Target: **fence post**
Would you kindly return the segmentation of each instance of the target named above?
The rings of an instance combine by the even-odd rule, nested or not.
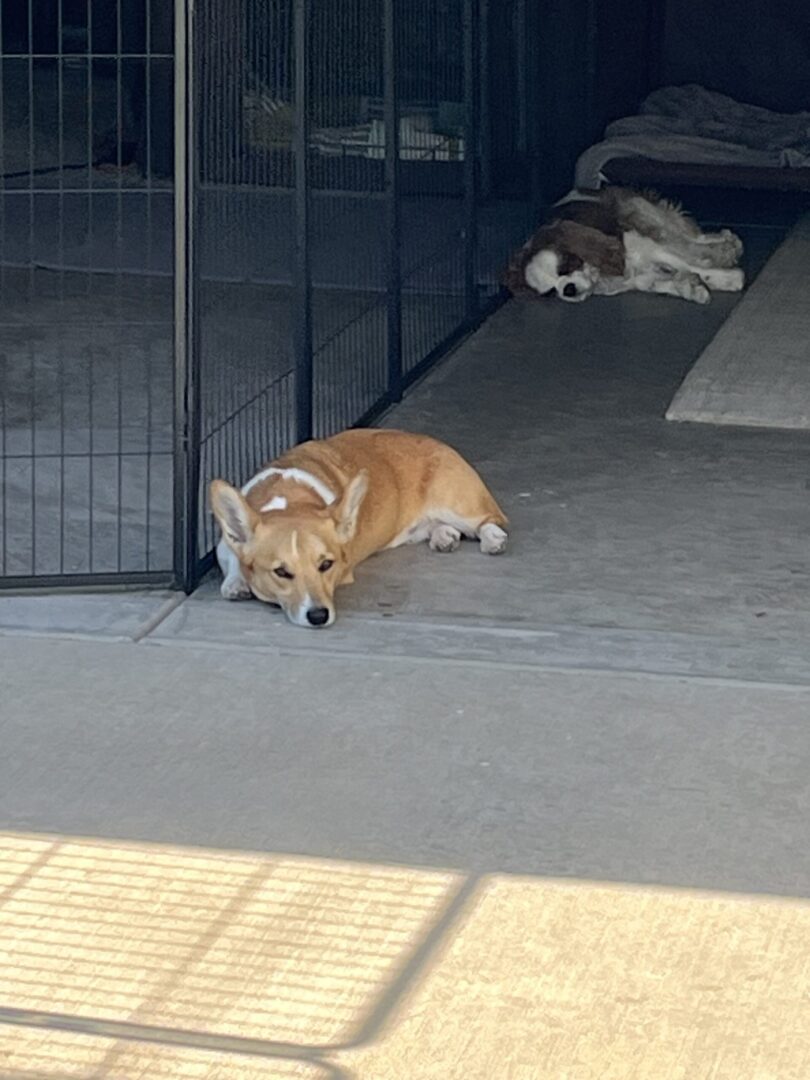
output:
[[[479,145],[480,149],[479,196],[486,201],[492,194],[492,147],[490,71],[492,66],[490,43],[490,0],[479,0],[478,29],[478,70],[477,74],[479,86],[478,100],[479,116]]]
[[[399,401],[402,396],[402,338],[401,219],[400,159],[400,110],[398,76],[399,60],[397,42],[396,0],[383,0],[383,35],[385,162],[384,177],[388,239],[387,258],[387,380],[388,397],[392,401]]]
[[[310,116],[310,0],[295,0],[293,23],[295,79],[294,126],[293,147],[295,166],[294,221],[295,251],[293,316],[294,328],[296,441],[301,442],[311,438],[313,433],[313,355],[312,288],[310,238],[310,184],[308,162]]]
[[[464,189],[464,272],[466,317],[471,318],[478,314],[479,304],[477,274],[478,252],[478,233],[479,129],[480,125],[478,76],[479,72],[478,0],[463,0],[463,53],[465,126],[463,171]]]
[[[196,271],[197,175],[197,103],[194,0],[175,0],[174,39],[175,66],[174,91],[174,462],[174,575],[176,584],[188,593],[196,586],[199,561],[198,540],[200,511],[200,422],[198,325],[196,303],[198,276]]]

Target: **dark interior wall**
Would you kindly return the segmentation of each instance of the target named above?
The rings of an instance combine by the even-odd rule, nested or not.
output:
[[[578,155],[601,136],[607,122],[635,111],[640,102],[657,82],[659,57],[656,45],[663,22],[663,0],[589,0],[574,5],[568,0],[533,0],[537,94],[533,104],[539,136],[538,150],[543,194],[550,201],[569,189]]]
[[[740,100],[782,111],[810,110],[810,0],[718,0],[702,5],[692,0],[667,0],[667,6],[661,82],[665,84],[697,83]]]
[[[663,24],[663,0],[622,0],[621,4],[613,0],[597,0],[597,51],[595,107],[595,124],[599,134],[610,121],[636,111],[641,100],[645,97],[658,75],[657,37]]]
[[[588,21],[588,4],[572,4],[566,0],[534,0],[532,5],[535,79],[529,83],[534,92],[528,116],[528,125],[536,139],[535,151],[539,185],[544,201],[552,200],[564,192],[570,184],[574,162],[593,132],[592,93],[589,81],[592,60]]]

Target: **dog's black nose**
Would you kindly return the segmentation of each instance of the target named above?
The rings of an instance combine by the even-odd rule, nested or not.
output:
[[[563,295],[566,297],[574,297],[577,293],[577,289],[575,284],[569,282],[564,286],[563,291]]]
[[[312,608],[308,610],[306,616],[309,623],[313,626],[322,626],[327,623],[329,616],[329,610],[323,606],[318,608]]]

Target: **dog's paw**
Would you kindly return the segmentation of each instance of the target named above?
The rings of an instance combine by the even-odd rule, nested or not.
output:
[[[724,229],[719,233],[730,246],[734,250],[736,259],[738,259],[742,256],[744,248],[743,243],[739,236],[738,236],[729,229]]]
[[[744,272],[739,268],[712,268],[700,271],[698,276],[703,285],[712,291],[725,292],[741,292],[746,282]],[[694,282],[689,285],[693,289],[697,287]],[[689,299],[697,299],[692,296],[688,296]]]
[[[507,547],[508,534],[504,529],[493,523],[488,523],[483,526],[480,531],[480,543],[481,551],[486,554],[495,555],[503,553]]]
[[[745,282],[745,277],[743,271],[738,268],[713,271],[708,281],[711,288],[717,291],[728,292],[738,292],[743,290]]]
[[[233,576],[224,579],[221,585],[220,591],[223,598],[237,601],[251,599],[252,593],[248,584],[241,576]]]
[[[731,268],[736,266],[742,256],[743,250],[742,241],[727,228],[720,232],[706,235],[701,242],[697,263],[702,267]]]
[[[718,241],[710,247],[713,255],[713,264],[719,268],[732,268],[736,266],[742,256],[743,250],[742,240],[729,230],[723,230],[719,235]]]
[[[445,553],[455,551],[460,545],[461,539],[461,535],[459,531],[450,525],[442,524],[435,527],[430,534],[429,543],[431,550]]]
[[[736,245],[724,242],[713,249],[715,253],[714,265],[720,268],[730,268],[735,267],[739,260],[741,252]]]
[[[711,294],[709,289],[701,282],[699,281],[690,285],[684,294],[684,299],[703,305],[709,304],[711,300]]]

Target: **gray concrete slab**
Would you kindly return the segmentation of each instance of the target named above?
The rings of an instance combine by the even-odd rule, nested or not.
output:
[[[780,246],[748,292],[690,371],[666,412],[669,420],[779,428],[810,429],[810,308],[807,302],[807,283],[802,270],[810,258],[810,213],[803,216]]]
[[[361,859],[810,896],[810,791],[806,767],[810,695],[807,680],[809,442],[806,435],[670,425],[662,418],[671,394],[734,303],[723,297],[706,310],[655,297],[624,297],[582,305],[512,304],[505,308],[390,415],[386,422],[446,437],[477,464],[513,518],[513,545],[506,557],[488,560],[470,544],[451,557],[408,548],[369,561],[343,599],[341,622],[323,634],[298,630],[258,603],[230,605],[219,599],[213,582],[174,610],[147,607],[129,621],[127,596],[101,597],[94,611],[58,609],[52,598],[36,598],[39,612],[6,621],[15,634],[0,637],[1,687],[0,828],[104,836]],[[42,637],[84,624],[88,640],[65,641]],[[624,668],[658,675],[618,674]]]
[[[803,434],[668,424],[663,416],[676,386],[737,303],[735,296],[716,296],[708,309],[661,297],[630,295],[575,306],[532,301],[508,304],[385,419],[387,424],[435,434],[454,444],[481,470],[512,520],[510,551],[498,559],[484,558],[472,544],[451,555],[434,555],[424,546],[384,553],[361,567],[355,584],[340,596],[341,623],[313,643],[258,605],[227,606],[210,584],[157,630],[159,639],[318,653],[351,653],[467,659],[680,673],[771,681],[806,681],[810,675],[810,552],[804,540],[810,529],[810,438]],[[770,246],[760,233],[748,258],[760,266]]]
[[[407,659],[434,664],[481,664],[520,668],[551,668],[635,672],[770,683],[810,685],[810,657],[804,641],[785,640],[772,630],[766,618],[756,621],[749,631],[732,635],[580,625],[551,625],[539,619],[534,626],[529,618],[509,621],[487,613],[413,615],[403,612],[404,604],[395,587],[381,582],[375,603],[368,581],[332,629],[319,633],[292,627],[281,612],[259,603],[226,603],[219,598],[217,582],[209,581],[194,597],[168,614],[149,636],[149,643],[199,649],[247,650],[263,654],[266,660],[287,656],[318,658],[367,658],[377,663]],[[363,602],[368,606],[366,611],[357,608]]]
[[[138,640],[152,629],[182,601],[182,595],[168,590],[150,590],[137,592],[51,593],[32,595],[26,594],[0,596],[0,649],[4,648],[2,638],[9,635],[98,637],[124,641]]]
[[[531,303],[508,305],[391,416],[391,423],[444,436],[476,463],[512,518],[512,550],[503,560],[436,558],[421,550],[371,564],[368,573],[402,589],[403,606],[412,612],[484,613],[509,619],[736,636],[765,618],[775,633],[806,637],[810,624],[810,552],[802,539],[810,525],[810,439],[804,434],[668,425],[663,416],[670,390],[721,320],[721,313],[648,297],[626,297],[626,305],[597,300],[577,308]]]
[[[0,828],[312,854],[365,860],[810,896],[810,785],[806,770],[810,691],[710,685],[699,681],[398,663],[392,666],[348,658],[258,658],[250,652],[182,649],[99,642],[5,639],[0,648],[0,683],[3,687]]]

